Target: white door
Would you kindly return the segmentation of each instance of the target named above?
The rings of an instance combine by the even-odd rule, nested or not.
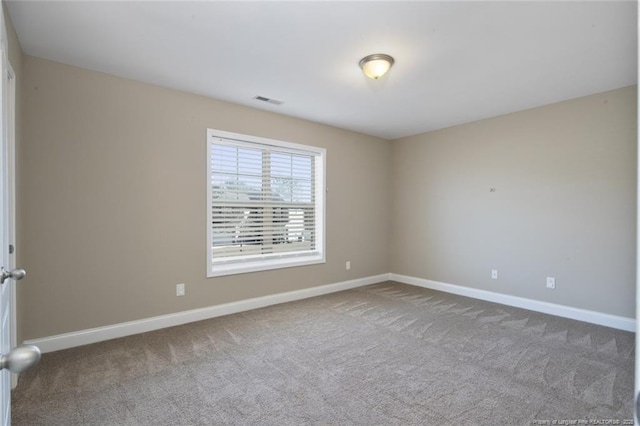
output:
[[[10,222],[11,196],[9,189],[10,172],[9,149],[6,113],[6,81],[7,69],[5,56],[7,51],[1,45],[0,50],[1,63],[0,70],[0,124],[0,231],[0,266],[10,271],[12,266],[9,250],[11,230]],[[0,286],[0,355],[8,353],[11,348],[12,316],[11,308],[13,280],[7,279]],[[10,425],[10,400],[11,380],[9,371],[3,368],[0,372],[0,412],[2,425]],[[2,27],[3,43],[5,39],[4,21]]]
[[[4,20],[1,21],[2,41],[0,45],[0,196],[0,267],[10,272],[14,267],[14,226],[13,222],[14,204],[13,188],[14,172],[14,147],[10,145],[9,119],[7,112],[9,106],[7,96],[9,79],[6,52]],[[0,285],[0,355],[8,354],[12,346],[13,325],[14,321],[12,309],[15,280],[6,278]],[[10,425],[10,407],[11,373],[6,369],[1,369],[0,374],[0,420],[3,425]]]
[[[15,307],[15,281],[21,279],[25,274],[24,270],[15,268],[15,105],[15,81],[8,62],[6,44],[6,36],[1,4],[0,6],[0,162],[0,425],[5,426],[10,425],[11,387],[17,383],[17,374],[37,364],[40,357],[39,349],[32,346],[25,346],[10,350],[16,343],[14,307]]]

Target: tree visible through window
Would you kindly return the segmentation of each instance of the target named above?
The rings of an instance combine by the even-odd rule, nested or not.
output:
[[[209,238],[209,276],[293,266],[324,261],[323,238],[323,223],[324,149],[210,130],[208,136]]]

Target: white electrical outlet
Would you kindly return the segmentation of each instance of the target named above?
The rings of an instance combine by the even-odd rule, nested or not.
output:
[[[345,266],[346,270],[350,270],[351,268],[351,263],[350,261],[346,261],[346,262]]]
[[[499,279],[498,278],[498,270],[494,269],[492,270],[491,271],[491,278],[495,280]]]
[[[550,289],[555,289],[555,278],[553,277],[547,277],[546,280],[546,287]]]
[[[184,296],[185,294],[185,284],[181,283],[176,285],[176,296]]]

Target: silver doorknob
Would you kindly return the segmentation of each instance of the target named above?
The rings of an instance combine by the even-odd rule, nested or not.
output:
[[[5,355],[0,355],[0,369],[7,369],[13,373],[21,373],[37,365],[41,357],[41,351],[37,346],[29,345],[24,345],[15,348]]]
[[[8,279],[19,280],[25,277],[26,273],[25,269],[17,268],[10,271],[5,270],[3,266],[0,269],[0,284],[3,284],[7,278]]]

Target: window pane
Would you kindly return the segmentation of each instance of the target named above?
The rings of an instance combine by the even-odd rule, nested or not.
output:
[[[316,210],[316,198],[317,194],[315,153],[306,154],[295,148],[289,149],[292,144],[270,146],[263,143],[257,143],[253,147],[249,141],[236,142],[230,139],[212,138],[209,151],[209,175],[208,179],[211,203],[210,208],[210,261],[213,269],[222,262],[226,265],[253,262],[262,259],[280,259],[284,256],[314,255],[314,259],[324,259],[324,255],[317,252],[318,246],[316,239],[322,218]]]

